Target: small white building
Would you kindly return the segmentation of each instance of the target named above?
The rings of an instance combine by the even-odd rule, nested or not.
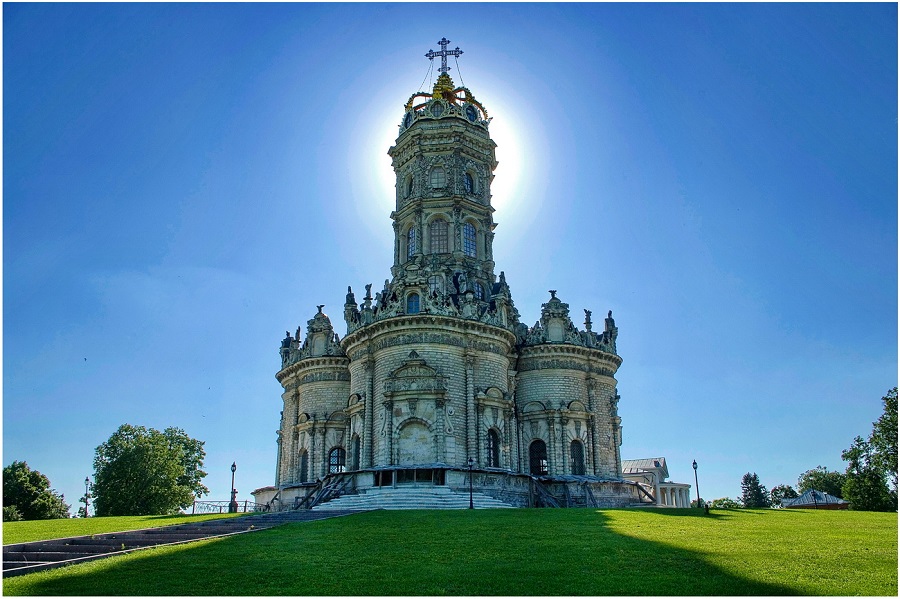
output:
[[[669,476],[665,457],[650,458],[622,461],[623,478],[636,482],[654,497],[657,506],[664,507],[690,507],[691,500],[690,495],[691,484],[671,482],[666,480]]]

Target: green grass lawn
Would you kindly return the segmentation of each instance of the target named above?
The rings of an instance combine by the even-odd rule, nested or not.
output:
[[[9,522],[3,522],[3,545],[8,544],[67,537],[150,528],[179,524],[188,522],[246,515],[244,514],[205,514],[199,515],[128,516],[124,517],[101,517]]]
[[[716,510],[708,517],[695,510],[524,509],[460,511],[379,511],[308,523],[300,523],[222,539],[157,549],[4,580],[3,593],[11,595],[787,595],[897,595],[897,514],[800,510]]]

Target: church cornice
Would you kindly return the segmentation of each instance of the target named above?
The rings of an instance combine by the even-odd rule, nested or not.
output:
[[[423,198],[419,197],[411,199],[389,215],[396,221],[403,221],[414,215],[421,210],[429,213],[442,212],[452,216],[453,210],[458,207],[476,218],[489,218],[495,210],[492,206],[484,204],[466,196],[455,194],[449,194],[435,198]],[[492,221],[490,231],[496,226]]]
[[[599,349],[574,345],[565,343],[546,343],[541,345],[520,347],[519,352],[518,370],[520,373],[534,370],[561,369],[577,370],[599,375],[612,377],[622,364],[622,357]]]
[[[412,343],[431,343],[444,344],[507,355],[515,345],[515,335],[508,330],[481,322],[477,320],[426,314],[404,315],[387,318],[362,327],[346,335],[342,341],[343,348],[352,360],[360,359],[371,351],[371,344],[380,342],[386,345],[396,345]],[[398,339],[384,341],[390,336],[394,336]],[[404,335],[414,337],[401,339]]]
[[[305,358],[284,368],[276,374],[276,379],[282,384],[289,379],[294,379],[301,384],[308,381],[303,381],[300,375],[307,371],[320,370],[347,370],[350,362],[349,358],[345,356],[324,356],[322,357],[315,357]]]

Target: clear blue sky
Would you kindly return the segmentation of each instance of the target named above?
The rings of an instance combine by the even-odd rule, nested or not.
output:
[[[211,499],[228,499],[231,461],[237,461],[239,498],[274,481],[281,389],[276,380],[279,341],[324,305],[341,334],[345,288],[384,281],[392,261],[392,175],[386,151],[396,135],[403,104],[428,72],[426,53],[444,35],[464,51],[450,75],[472,89],[490,112],[499,162],[494,188],[497,269],[505,271],[523,321],[531,326],[554,288],[581,327],[582,308],[615,312],[623,361],[618,376],[625,458],[666,456],[673,480],[693,483],[692,459],[698,460],[703,497],[737,496],[741,475],[753,470],[770,489],[820,464],[843,471],[840,453],[880,415],[882,394],[897,384],[897,104],[897,4],[555,4],[3,4],[3,464],[22,459],[47,475],[75,509],[96,448],[121,424],[180,427],[206,444]]]

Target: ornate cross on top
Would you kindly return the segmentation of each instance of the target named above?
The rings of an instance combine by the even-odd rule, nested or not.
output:
[[[463,52],[457,46],[455,50],[447,50],[447,46],[451,42],[444,37],[437,43],[441,46],[441,50],[437,52],[430,50],[425,56],[430,59],[434,59],[435,57],[440,56],[442,60],[439,72],[445,73],[451,69],[447,65],[447,56],[459,57]]]

